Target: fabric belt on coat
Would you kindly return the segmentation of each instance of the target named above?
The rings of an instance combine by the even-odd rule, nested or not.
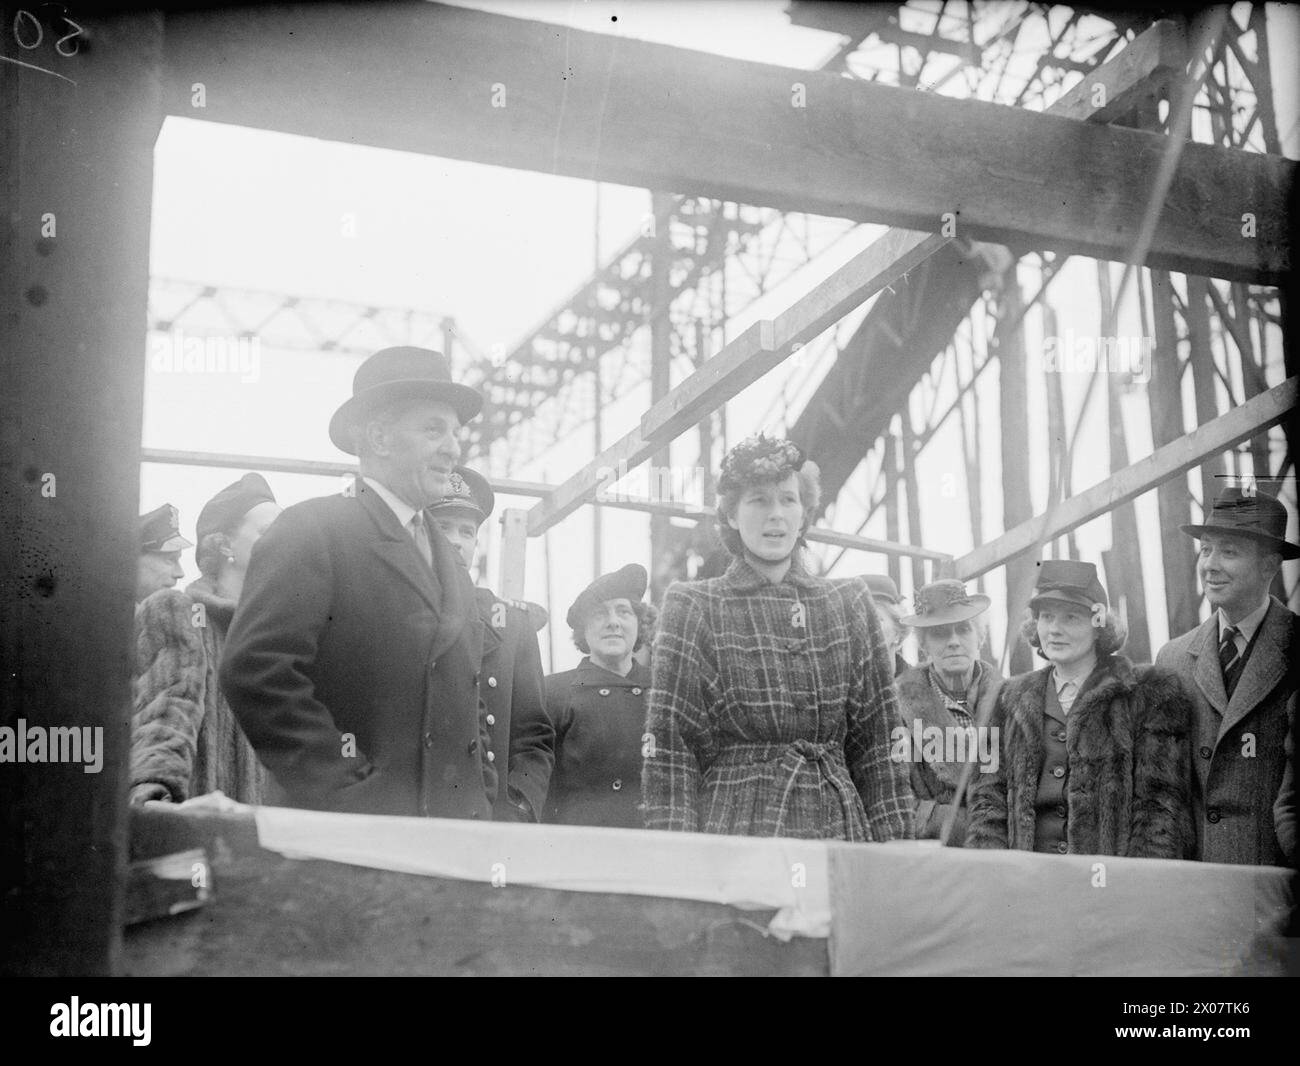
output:
[[[846,827],[853,824],[853,797],[845,796],[845,787],[840,777],[849,777],[842,742],[816,742],[800,739],[789,743],[760,742],[731,744],[724,746],[714,764],[738,766],[755,765],[779,761],[786,776],[777,815],[775,835],[780,835],[790,793],[801,770],[807,763],[816,763],[827,781],[833,785],[842,807]],[[841,768],[844,775],[834,772]]]

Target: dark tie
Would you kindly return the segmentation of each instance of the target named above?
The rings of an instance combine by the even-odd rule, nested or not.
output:
[[[1219,658],[1224,679],[1225,691],[1230,700],[1241,672],[1241,659],[1237,649],[1235,638],[1238,631],[1235,626],[1229,626],[1223,632],[1219,652]]]

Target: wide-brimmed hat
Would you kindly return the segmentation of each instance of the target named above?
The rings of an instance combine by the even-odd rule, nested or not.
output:
[[[145,552],[166,552],[179,551],[194,545],[179,533],[179,513],[176,507],[168,503],[164,504],[140,517],[140,551]]]
[[[473,515],[479,524],[494,512],[495,496],[488,480],[478,472],[463,466],[456,466],[449,477],[449,492],[436,500],[426,509],[434,516],[452,511],[465,511]]]
[[[1109,606],[1107,593],[1099,578],[1096,566],[1088,562],[1073,560],[1047,560],[1039,562],[1035,586],[1029,603],[1030,609],[1035,609],[1044,601],[1055,601],[1083,607],[1090,610],[1098,603]]]
[[[339,407],[330,420],[329,437],[336,447],[350,454],[357,454],[352,432],[361,417],[392,401],[409,397],[430,399],[446,403],[455,410],[462,424],[476,416],[482,408],[483,398],[476,390],[452,381],[448,360],[441,352],[409,346],[381,349],[365,360],[354,374],[353,395]]]
[[[881,574],[867,574],[863,577],[874,598],[894,605],[901,603],[902,598],[894,581],[890,576]]]
[[[197,520],[196,532],[201,542],[206,535],[217,532],[229,532],[253,508],[264,502],[276,503],[274,495],[265,479],[260,474],[249,472],[238,481],[224,488],[204,505]]]
[[[987,610],[991,603],[990,598],[983,594],[968,594],[962,582],[954,579],[944,579],[922,586],[915,594],[913,600],[915,613],[901,618],[902,624],[918,628],[923,628],[953,624],[973,618]]]
[[[1214,500],[1209,520],[1201,525],[1180,525],[1181,532],[1198,538],[1205,533],[1217,533],[1243,537],[1262,543],[1287,559],[1300,558],[1300,546],[1285,540],[1288,521],[1286,508],[1275,496],[1259,491],[1249,494],[1239,487],[1227,487]]]
[[[598,577],[577,597],[566,614],[566,621],[571,629],[580,630],[584,622],[585,615],[593,608],[609,600],[623,598],[633,602],[641,600],[645,593],[648,583],[648,575],[645,568],[637,564],[628,564],[617,571]]]

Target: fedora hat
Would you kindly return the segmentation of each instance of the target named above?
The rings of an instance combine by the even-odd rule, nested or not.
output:
[[[441,352],[410,346],[384,348],[368,357],[355,372],[353,383],[353,395],[336,410],[329,423],[329,437],[336,447],[349,454],[357,454],[353,433],[361,417],[393,401],[408,398],[422,398],[446,403],[454,409],[462,424],[476,416],[482,408],[483,398],[476,390],[452,381],[448,361]]]
[[[463,466],[456,466],[450,476],[448,493],[433,502],[427,509],[431,514],[436,515],[455,510],[463,510],[473,515],[478,525],[494,511],[495,496],[488,480],[478,472]]]
[[[1099,578],[1095,564],[1074,560],[1046,560],[1039,562],[1035,586],[1029,605],[1031,609],[1036,609],[1040,603],[1047,601],[1062,602],[1090,609],[1097,603],[1109,606],[1107,594]]]
[[[918,628],[923,628],[953,624],[973,618],[987,610],[991,603],[990,598],[983,594],[968,594],[962,582],[954,579],[944,579],[922,586],[913,597],[915,613],[904,617],[900,620],[902,624]]]
[[[1229,487],[1222,490],[1214,500],[1209,520],[1201,525],[1180,525],[1181,532],[1198,538],[1205,533],[1217,533],[1242,537],[1262,543],[1287,559],[1300,558],[1300,546],[1285,540],[1288,520],[1286,508],[1275,496],[1262,492],[1248,494],[1239,487]]]

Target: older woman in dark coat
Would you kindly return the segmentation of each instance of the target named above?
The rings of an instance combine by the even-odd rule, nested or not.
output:
[[[749,835],[875,841],[911,837],[913,801],[906,767],[890,760],[890,732],[899,724],[890,657],[865,584],[813,577],[804,566],[798,550],[818,503],[817,471],[791,442],[758,437],[741,442],[724,460],[718,486],[719,531],[734,560],[722,577],[672,585],[664,598],[653,655],[643,783],[648,828]]]
[[[546,677],[547,712],[555,728],[555,760],[546,807],[546,822],[639,829],[643,825],[640,778],[646,695],[650,684],[649,670],[633,656],[642,645],[649,616],[643,597],[649,580],[645,568],[631,563],[616,572],[599,577],[575,600],[566,617],[576,646],[586,654],[576,669]]]
[[[1176,676],[1152,666],[1135,666],[1119,652],[1125,636],[1092,564],[1072,561],[1042,562],[1024,635],[1051,665],[1003,683],[991,722],[1000,732],[1001,764],[996,774],[974,774],[966,847],[1027,849],[1040,852],[1182,859],[1194,855],[1195,838],[1192,818],[1191,703]]]
[[[941,580],[922,587],[915,595],[915,613],[901,620],[915,629],[926,661],[897,675],[896,680],[906,733],[894,753],[910,762],[912,787],[917,799],[915,815],[917,838],[939,838],[949,817],[953,826],[947,843],[954,847],[963,845],[968,815],[965,792],[958,803],[956,794],[966,763],[978,763],[973,773],[994,772],[999,755],[992,747],[987,727],[1002,679],[996,667],[978,658],[983,635],[983,616],[991,601],[983,594],[970,595],[959,580]]]
[[[131,754],[131,801],[138,804],[148,800],[180,802],[216,790],[241,803],[262,803],[267,776],[218,685],[218,671],[229,627],[239,598],[253,546],[281,510],[263,477],[252,472],[221,491],[205,505],[198,518],[196,557],[202,576],[183,591],[169,588],[152,593],[136,610],[136,669]]]

